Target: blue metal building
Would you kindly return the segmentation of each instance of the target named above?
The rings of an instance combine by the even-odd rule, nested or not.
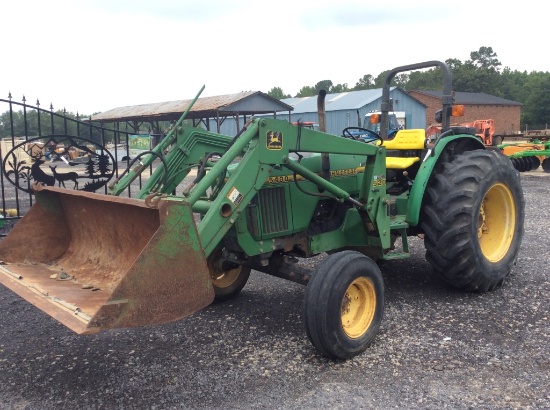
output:
[[[372,89],[368,90],[354,91],[326,95],[325,102],[327,132],[340,135],[342,130],[347,127],[363,126],[364,116],[371,112],[380,110],[381,106],[382,89]],[[393,87],[390,91],[390,96],[393,100],[394,111],[405,111],[407,128],[426,128],[426,106],[397,87]],[[318,122],[317,105],[317,96],[300,98],[292,98],[280,100],[294,108],[290,115],[292,122],[300,120]]]
[[[325,105],[327,132],[340,136],[344,128],[362,126],[366,114],[375,111],[380,111],[381,105],[382,89],[374,89],[327,94],[325,98]],[[406,118],[406,128],[419,128],[426,129],[426,107],[423,103],[409,95],[398,87],[392,87],[390,91],[390,96],[393,100],[394,111],[404,111]],[[293,122],[297,121],[318,123],[317,102],[317,96],[280,99],[282,103],[292,106],[293,110],[269,114],[255,115],[256,117],[261,116],[275,117]],[[222,124],[221,133],[229,135],[235,135],[237,131],[233,121]]]

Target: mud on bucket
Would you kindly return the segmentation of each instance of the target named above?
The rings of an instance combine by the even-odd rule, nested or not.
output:
[[[181,319],[207,306],[213,301],[214,295],[203,250],[201,246],[190,205],[180,201],[160,200],[157,209],[146,206],[145,201],[44,186],[36,194],[36,203],[0,243],[0,282],[25,299],[77,333],[94,333],[103,329],[140,326],[165,323]]]

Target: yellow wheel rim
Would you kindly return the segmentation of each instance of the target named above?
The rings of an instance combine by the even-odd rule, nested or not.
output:
[[[223,262],[221,250],[215,250],[208,260],[208,266],[211,279],[214,286],[218,288],[225,288],[231,286],[239,277],[243,268],[244,267],[240,266],[234,269],[227,270],[223,270],[222,265]]]
[[[351,338],[358,338],[365,334],[371,325],[375,314],[376,306],[376,292],[372,281],[364,277],[360,277],[352,282],[346,291],[341,306],[341,317],[342,327],[346,335]]]
[[[497,183],[489,189],[481,204],[478,221],[478,238],[481,250],[486,259],[492,262],[497,262],[504,258],[510,247],[514,236],[516,220],[516,210],[513,196],[509,188],[505,185],[501,183]]]

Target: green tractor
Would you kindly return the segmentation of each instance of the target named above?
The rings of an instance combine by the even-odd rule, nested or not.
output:
[[[346,359],[362,353],[376,337],[384,312],[384,282],[376,261],[410,257],[408,237],[423,235],[428,263],[451,285],[464,290],[485,292],[502,285],[515,264],[523,235],[524,201],[519,175],[506,156],[486,148],[474,135],[457,133],[450,125],[453,103],[450,68],[444,63],[433,61],[394,68],[388,74],[383,91],[381,134],[359,140],[349,130],[340,137],[277,119],[252,118],[237,136],[231,137],[181,125],[190,107],[163,141],[110,186],[110,196],[36,185],[36,203],[0,243],[0,282],[77,333],[86,334],[108,329],[149,325],[176,321],[213,303],[233,298],[244,288],[252,269],[306,285],[303,313],[306,335],[318,351],[329,358]],[[388,140],[388,113],[393,111],[389,93],[391,79],[399,72],[440,66],[444,79],[441,136],[427,145],[424,130],[402,130]],[[156,169],[135,198],[121,197],[132,181],[155,162]],[[300,260],[326,254],[315,269],[307,269]],[[197,171],[191,184],[184,184],[191,170]]]

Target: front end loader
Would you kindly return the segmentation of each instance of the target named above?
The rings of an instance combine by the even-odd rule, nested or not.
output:
[[[319,352],[331,358],[348,359],[364,351],[376,337],[384,312],[384,282],[376,261],[410,257],[408,236],[424,234],[428,260],[436,271],[452,285],[467,290],[486,292],[502,284],[514,265],[523,234],[524,203],[519,177],[507,157],[485,148],[473,135],[458,134],[449,127],[453,104],[450,69],[443,63],[434,61],[395,68],[389,72],[383,92],[381,135],[371,132],[371,140],[346,131],[340,137],[277,119],[252,118],[237,136],[231,137],[181,125],[187,111],[164,140],[110,186],[110,196],[35,185],[37,202],[0,243],[0,282],[77,333],[86,334],[114,328],[152,325],[178,320],[213,303],[235,297],[244,287],[252,269],[307,285],[302,315],[308,338]],[[392,139],[387,139],[387,116],[392,110],[389,92],[391,79],[399,72],[439,66],[444,74],[442,132],[436,141],[427,143],[424,130],[400,130]],[[135,198],[123,198],[119,195],[153,162],[157,167]],[[320,255],[327,255],[315,269],[306,269],[300,260]],[[192,183],[184,185],[193,169],[197,171]]]

